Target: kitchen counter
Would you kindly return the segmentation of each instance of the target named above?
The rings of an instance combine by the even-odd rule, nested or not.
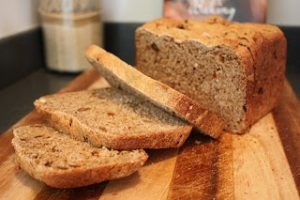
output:
[[[0,113],[1,111],[0,120],[0,133],[4,132],[7,129],[28,113],[33,109],[33,101],[37,98],[44,95],[56,92],[57,91],[77,76],[75,75],[70,75],[54,73],[41,68],[20,80],[9,86],[1,90],[0,91]]]
[[[0,133],[4,132],[7,129],[17,121],[32,110],[33,106],[32,102],[37,98],[44,95],[53,93],[57,91],[77,76],[75,75],[61,74],[50,72],[42,68],[32,73],[28,76],[5,88],[0,91],[0,113],[1,111],[0,120]],[[289,81],[294,89],[297,95],[300,96],[300,74],[299,70],[287,70],[287,77]],[[292,69],[297,69],[296,67],[292,67]]]

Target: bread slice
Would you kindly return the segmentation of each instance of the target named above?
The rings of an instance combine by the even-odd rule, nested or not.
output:
[[[87,143],[77,141],[72,139],[67,135],[60,133],[53,129],[42,124],[19,127],[13,130],[14,137],[12,142],[16,155],[16,160],[22,169],[28,173],[33,177],[43,182],[52,187],[59,188],[70,188],[79,187],[101,182],[106,180],[110,180],[128,176],[138,170],[146,161],[148,157],[146,153],[142,150],[120,151],[114,150],[110,150],[104,147],[100,148],[93,147]]]
[[[204,21],[196,20],[177,20],[162,18],[147,23],[136,30],[136,53],[137,69],[149,76],[164,83],[197,101],[204,107],[218,114],[225,121],[227,130],[237,133],[243,133],[255,122],[271,110],[275,106],[283,87],[286,57],[286,40],[282,31],[277,27],[265,24],[243,23],[230,22],[218,17],[212,17]]]
[[[115,149],[162,148],[178,147],[182,145],[190,134],[192,127],[182,120],[172,116],[168,113],[156,107],[150,103],[130,95],[126,92],[115,88],[101,88],[103,89],[90,90],[50,95],[40,98],[34,102],[37,111],[45,115],[52,126],[58,130],[69,134],[74,138],[81,141],[87,141],[93,145],[99,147],[103,146]]]
[[[170,113],[175,114],[179,117],[189,122],[199,129],[204,133],[216,138],[221,134],[224,127],[223,121],[214,114],[204,109],[197,103],[181,93],[143,74],[121,60],[117,57],[94,45],[92,45],[86,50],[86,55],[90,63],[97,68],[112,86],[119,87],[147,100]]]

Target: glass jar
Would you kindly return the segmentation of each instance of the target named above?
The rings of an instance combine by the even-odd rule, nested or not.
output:
[[[39,12],[42,20],[42,26],[45,46],[46,58],[46,62],[49,69],[62,72],[80,72],[90,66],[85,59],[85,49],[92,44],[96,44],[102,47],[102,25],[100,15],[99,0],[40,0]]]

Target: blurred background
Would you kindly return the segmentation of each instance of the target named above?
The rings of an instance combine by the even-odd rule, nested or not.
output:
[[[300,0],[246,0],[242,1],[234,0],[165,0],[108,0],[65,0],[63,4],[56,5],[59,0],[11,0],[9,1],[0,1],[0,97],[1,118],[0,131],[22,115],[32,109],[32,100],[39,96],[56,91],[89,66],[84,60],[84,54],[83,50],[88,43],[96,43],[115,54],[130,64],[135,65],[134,36],[135,29],[143,23],[153,19],[165,16],[176,18],[202,18],[208,15],[219,14],[229,19],[240,21],[246,21],[265,22],[277,25],[285,32],[288,42],[287,76],[299,96],[300,92],[300,62],[298,56],[300,49]],[[69,2],[77,2],[76,5]]]

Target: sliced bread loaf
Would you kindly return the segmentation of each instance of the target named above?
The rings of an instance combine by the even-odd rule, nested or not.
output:
[[[12,142],[16,155],[16,160],[20,167],[36,179],[40,180],[50,186],[57,188],[68,188],[79,187],[127,176],[137,171],[144,164],[148,157],[146,153],[142,150],[123,151],[111,150],[104,147],[99,148],[93,147],[87,143],[77,141],[72,139],[67,135],[58,132],[51,128],[41,124],[20,127],[13,130],[14,137]]]
[[[114,88],[101,88],[103,89],[90,90],[50,95],[41,98],[35,101],[34,104],[38,112],[43,113],[47,118],[50,124],[56,129],[69,134],[74,138],[81,141],[86,141],[97,147],[103,146],[115,149],[163,148],[177,147],[181,146],[190,134],[192,127],[182,120],[172,116],[168,113],[156,107],[148,102],[131,95],[124,91]]]
[[[165,110],[170,113],[175,114],[179,117],[189,122],[199,129],[204,133],[216,138],[221,134],[224,127],[223,121],[214,114],[204,109],[197,103],[181,93],[143,74],[121,60],[117,57],[94,45],[92,45],[86,50],[86,55],[90,63],[97,68],[100,72],[108,81],[113,87],[119,87],[148,101]]]
[[[286,57],[286,40],[281,30],[275,26],[264,24],[242,23],[230,22],[218,17],[212,17],[204,21],[189,20],[158,19],[145,24],[136,30],[136,54],[137,68],[147,75],[164,83],[192,98],[208,109],[218,114],[225,121],[227,130],[238,133],[243,133],[251,125],[271,110],[275,105],[282,90],[283,85]]]

